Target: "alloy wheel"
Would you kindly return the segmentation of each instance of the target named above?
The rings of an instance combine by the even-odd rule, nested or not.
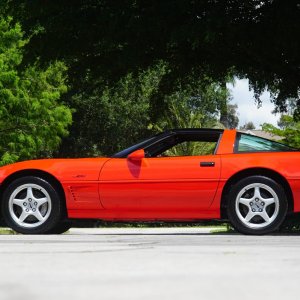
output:
[[[275,220],[278,215],[280,206],[278,197],[275,191],[269,186],[265,184],[259,183],[254,183],[246,186],[239,192],[236,198],[235,205],[236,214],[239,219],[246,227],[254,229],[258,229],[263,228],[271,224]]]
[[[49,194],[46,189],[41,186],[37,184],[29,183],[31,184],[24,184],[16,188],[11,195],[8,202],[8,207],[11,217],[15,222],[19,226],[29,228],[34,228],[39,226],[43,224],[48,219],[51,212],[52,206],[51,199]]]

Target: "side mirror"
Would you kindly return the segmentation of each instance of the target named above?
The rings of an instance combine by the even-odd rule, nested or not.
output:
[[[131,160],[142,160],[140,159],[145,158],[145,153],[144,149],[139,149],[135,151],[128,155],[127,158]]]

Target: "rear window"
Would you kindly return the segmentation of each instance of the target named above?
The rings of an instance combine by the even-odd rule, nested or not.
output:
[[[281,143],[280,143],[259,137],[247,134],[239,133],[237,133],[237,137],[235,145],[235,152],[237,153],[250,152],[279,152],[292,151],[296,151],[297,149],[288,146]]]

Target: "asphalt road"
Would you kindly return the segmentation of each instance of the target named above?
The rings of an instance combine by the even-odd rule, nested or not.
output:
[[[178,299],[182,300],[195,299],[228,299],[232,300],[261,299],[299,299],[298,285],[300,280],[300,235],[287,236],[281,235],[257,237],[234,234],[211,234],[210,230],[181,228],[161,229],[72,229],[68,235],[37,236],[0,235],[0,300],[17,300],[104,299],[144,300],[151,299]]]

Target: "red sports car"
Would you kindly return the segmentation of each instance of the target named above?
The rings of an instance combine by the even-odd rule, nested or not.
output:
[[[102,158],[70,159],[51,159],[26,161],[5,166],[0,168],[0,187],[2,207],[1,211],[6,224],[18,232],[26,234],[59,233],[66,231],[70,225],[66,220],[82,218],[125,221],[193,221],[203,219],[228,219],[237,231],[247,234],[265,234],[276,230],[282,223],[288,213],[300,212],[300,154],[298,150],[276,142],[232,130],[196,129],[181,129],[167,131],[145,140],[110,157]]]

